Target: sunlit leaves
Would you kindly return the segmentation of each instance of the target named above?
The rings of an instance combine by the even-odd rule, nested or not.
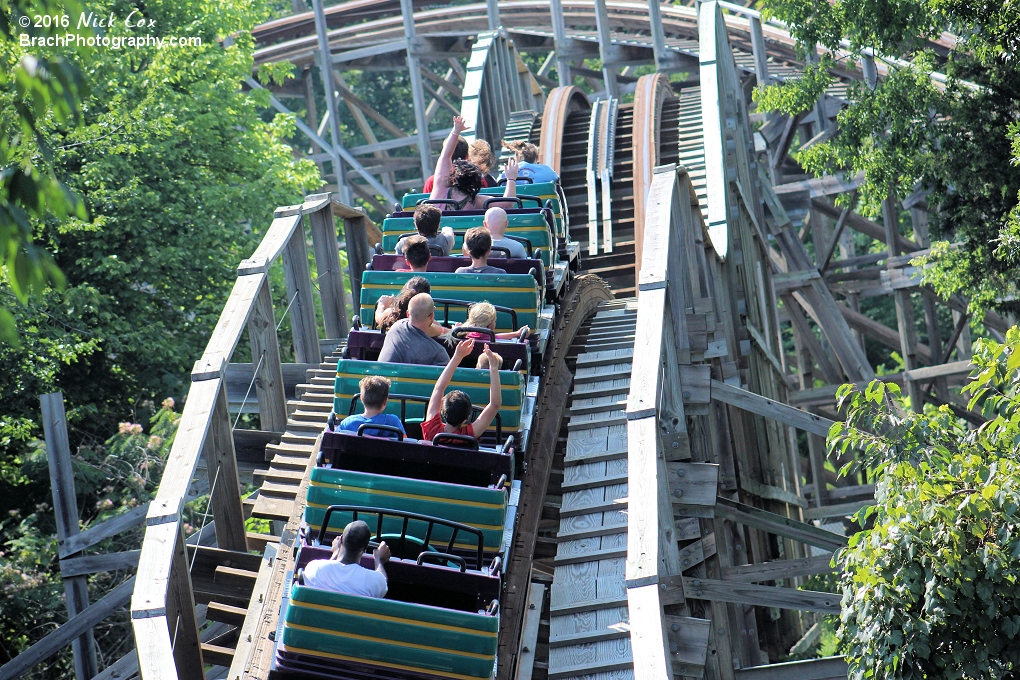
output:
[[[1020,329],[1010,329],[1004,344],[982,341],[975,346],[975,370],[966,389],[992,420],[977,430],[969,430],[945,408],[920,414],[899,414],[890,400],[893,385],[843,386],[837,396],[848,413],[845,425],[829,433],[830,450],[855,451],[876,470],[876,504],[857,513],[855,521],[869,528],[850,537],[849,546],[836,556],[842,570],[843,606],[839,636],[851,667],[851,679],[1003,678],[1020,663],[1020,451],[1017,445],[1020,398]]]
[[[873,91],[860,81],[850,87],[846,98],[851,104],[838,114],[838,133],[831,139],[791,154],[810,174],[865,172],[865,182],[860,188],[860,213],[880,215],[880,203],[892,190],[902,199],[919,188],[926,189],[932,240],[963,243],[962,249],[930,258],[924,280],[944,296],[961,293],[971,298],[972,310],[1018,311],[1020,275],[1020,171],[1015,162],[1020,156],[1020,71],[1017,67],[1020,24],[1016,3],[982,3],[969,0],[765,0],[763,14],[784,20],[798,39],[801,52],[818,47],[823,56],[831,54],[836,71],[858,71],[861,60],[873,53],[885,72]],[[820,86],[811,67],[806,76],[758,91],[755,96],[760,110],[791,112],[810,110]],[[950,43],[942,39],[943,30],[957,35]],[[933,71],[945,76],[933,81]]]

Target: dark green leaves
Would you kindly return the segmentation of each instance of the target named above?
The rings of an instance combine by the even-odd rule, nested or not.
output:
[[[847,385],[839,390],[840,404],[848,410],[847,422],[829,436],[829,449],[856,450],[876,471],[876,505],[858,513],[854,520],[872,527],[851,537],[847,548],[836,556],[842,571],[843,606],[839,635],[854,678],[897,680],[957,678],[1003,678],[1020,663],[1020,502],[1020,458],[1016,442],[1020,404],[1020,330],[1012,328],[1003,344],[981,341],[975,349],[974,363],[977,367],[967,388],[992,420],[976,431],[965,428],[945,407],[920,414],[899,414],[888,396],[894,386],[874,382],[863,390]]]

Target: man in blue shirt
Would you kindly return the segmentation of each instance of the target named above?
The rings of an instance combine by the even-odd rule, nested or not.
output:
[[[360,426],[367,423],[390,426],[399,428],[400,432],[406,434],[403,424],[397,415],[384,413],[388,400],[388,396],[391,383],[389,379],[379,376],[367,376],[360,381],[360,399],[365,411],[361,414],[349,416],[340,423],[340,429],[357,433]],[[367,428],[363,431],[364,435],[380,437],[399,438],[395,431]]]

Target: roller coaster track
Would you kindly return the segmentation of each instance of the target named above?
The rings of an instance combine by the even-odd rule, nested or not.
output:
[[[886,225],[837,209],[828,197],[856,188],[860,178],[804,178],[787,153],[795,134],[806,144],[825,132],[865,65],[848,65],[808,116],[763,118],[756,132],[747,109],[750,84],[793,77],[801,70],[789,32],[751,10],[715,0],[692,7],[661,5],[664,43],[680,82],[661,72],[632,79],[621,67],[653,61],[655,40],[644,2],[562,0],[561,28],[547,1],[513,0],[497,4],[503,29],[489,30],[485,3],[414,11],[415,40],[407,40],[399,1],[355,0],[325,8],[329,51],[344,68],[407,68],[407,59],[450,62],[450,75],[435,84],[430,112],[454,95],[479,132],[538,143],[543,161],[561,174],[569,238],[580,245],[581,267],[560,304],[538,396],[504,597],[497,667],[500,678],[793,680],[847,677],[842,658],[775,663],[811,641],[817,614],[839,612],[833,595],[798,589],[806,576],[829,572],[828,554],[846,543],[840,520],[867,503],[873,489],[826,477],[823,445],[836,384],[873,377],[861,347],[863,333],[909,357],[906,371],[892,376],[923,400],[945,404],[974,419],[949,390],[969,373],[964,300],[939,300],[919,286],[907,263],[923,247]],[[257,252],[238,267],[238,278],[193,380],[162,484],[146,514],[146,531],[130,606],[137,648],[98,678],[268,678],[276,628],[319,436],[331,408],[337,357],[348,329],[335,221],[343,222],[354,299],[378,232],[364,212],[323,193],[280,209]],[[633,101],[617,101],[613,120],[578,87],[559,87],[525,67],[517,50],[562,50],[554,56],[597,89],[600,76],[577,63],[602,54],[598,21],[606,21],[617,81]],[[925,316],[931,346],[917,344],[913,319],[889,329],[855,308],[860,295],[893,294],[908,309],[911,293],[948,306],[964,320],[943,347],[937,322]],[[413,187],[385,176],[399,162],[386,152],[413,143],[430,146],[446,132],[386,130],[394,137],[349,150],[355,195],[379,203],[363,182],[370,178],[389,192]],[[286,59],[307,68],[318,58],[314,15],[308,12],[256,27],[256,64]],[[881,275],[849,250],[834,265],[879,282],[850,286],[815,259],[828,232],[823,217],[888,243]],[[256,495],[240,499],[232,412],[250,409],[257,400],[262,430],[246,436],[260,440],[269,464]],[[296,364],[282,364],[268,272],[277,258],[283,262]],[[0,680],[16,676],[87,629],[89,611],[0,670]],[[186,540],[181,514],[203,460],[214,524]],[[337,80],[342,99],[385,128],[379,117]],[[607,193],[593,145],[613,151]],[[791,324],[798,356],[789,358],[780,345],[781,324]],[[270,521],[269,533],[244,532],[244,517]],[[245,363],[233,359],[245,331],[252,351]],[[310,118],[306,135],[321,149],[329,147]],[[455,58],[470,55],[467,75],[457,83]],[[921,220],[923,195],[902,205]],[[800,455],[796,431],[807,431],[808,456]],[[277,109],[293,91],[273,87]],[[314,287],[321,301],[323,335],[315,314]],[[1003,331],[1006,322],[990,314],[985,325]],[[802,242],[806,235],[816,241],[813,257]],[[309,269],[309,236],[317,278]],[[952,49],[949,35],[934,47]]]

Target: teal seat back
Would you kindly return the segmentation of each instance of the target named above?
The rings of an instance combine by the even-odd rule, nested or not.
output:
[[[533,249],[541,249],[541,259],[546,267],[550,266],[551,258],[555,259],[556,254],[552,253],[553,239],[548,223],[542,213],[508,215],[508,235],[529,239]],[[413,217],[388,217],[383,220],[382,229],[383,237],[382,246],[386,252],[394,252],[401,234],[415,233]],[[440,227],[450,226],[455,232],[463,232],[474,227],[482,226],[483,215],[454,215],[448,216],[444,214]],[[452,254],[457,255],[462,253],[463,236],[457,233]]]
[[[517,186],[517,196],[534,196],[540,198],[544,207],[546,202],[551,200],[556,224],[556,233],[564,233],[562,223],[563,215],[555,183],[544,182],[532,184],[522,183]],[[430,194],[405,194],[402,198],[402,209],[413,211],[419,200],[430,198]],[[494,187],[481,190],[480,194],[501,196],[504,192],[504,187]],[[531,207],[534,203],[526,200],[524,207]]]
[[[315,467],[312,471],[306,495],[307,504],[304,517],[312,532],[318,534],[326,509],[331,505],[348,505],[383,508],[416,513],[469,525],[482,531],[485,553],[496,554],[501,548],[507,508],[507,495],[504,489],[487,488],[320,467]],[[435,525],[430,541],[433,547],[442,551],[453,533],[449,527]],[[353,518],[351,512],[334,512],[330,517],[330,530],[338,535]],[[459,532],[455,545],[458,549],[473,552],[478,547],[475,536]],[[384,515],[382,533],[399,535],[402,530],[402,519]],[[425,539],[427,522],[409,521],[406,535]],[[367,522],[372,530],[376,532],[378,515],[358,513],[358,518]]]
[[[362,378],[369,375],[383,376],[391,380],[390,394],[398,394],[429,397],[444,367],[341,359],[338,364],[334,390],[334,411],[343,418],[348,413],[352,397],[359,392],[359,383]],[[526,386],[525,379],[519,371],[503,370],[499,372],[501,388],[502,404],[499,412],[505,436],[518,430],[521,423],[521,412]],[[489,387],[489,371],[470,368],[456,368],[448,391],[461,390],[468,394],[473,404],[482,405],[488,403]],[[406,416],[408,420],[422,420],[425,414],[426,404],[409,401],[406,406]],[[386,412],[400,416],[400,401],[392,400],[387,405]],[[495,432],[495,421],[489,428],[489,432]]]
[[[499,617],[391,600],[350,595],[295,585],[291,590],[289,603],[284,616],[281,646],[287,652],[337,660],[371,664],[395,671],[406,671],[434,675],[438,678],[483,679],[491,677],[498,643]]]
[[[518,326],[526,325],[536,329],[543,293],[535,278],[529,274],[462,274],[439,272],[415,273],[367,270],[363,274],[360,301],[360,317],[368,323],[373,319],[376,305],[382,295],[397,295],[406,281],[415,276],[422,276],[430,281],[432,297],[475,302],[487,301],[493,304],[511,308],[516,311]],[[496,328],[498,332],[513,331],[511,316],[504,312],[497,312]],[[450,322],[466,320],[467,310],[462,307],[450,309]],[[442,308],[437,308],[437,318],[442,319]]]

